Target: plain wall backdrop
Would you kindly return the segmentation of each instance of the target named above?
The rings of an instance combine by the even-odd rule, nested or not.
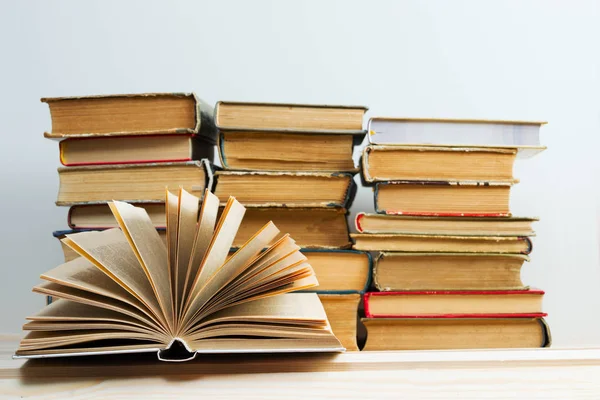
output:
[[[531,261],[523,267],[524,282],[547,291],[544,304],[556,346],[600,345],[600,280],[598,223],[598,149],[600,132],[600,1],[109,1],[0,1],[0,108],[1,250],[0,332],[19,332],[25,317],[42,307],[45,299],[30,292],[41,273],[61,263],[63,254],[51,231],[66,228],[66,208],[56,208],[58,145],[41,135],[52,126],[47,106],[38,100],[43,97],[96,94],[194,91],[206,101],[228,100],[311,103],[360,104],[370,106],[369,116],[443,117],[527,120],[546,120],[550,123],[542,129],[542,141],[549,149],[534,158],[518,162],[514,175],[522,182],[513,188],[511,204],[514,215],[540,216]],[[373,210],[371,190],[361,188],[352,208],[353,213]]]

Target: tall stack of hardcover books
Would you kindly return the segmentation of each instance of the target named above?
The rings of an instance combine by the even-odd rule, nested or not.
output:
[[[536,219],[512,217],[509,208],[509,197],[512,185],[518,182],[513,177],[513,164],[517,156],[526,156],[542,150],[539,141],[540,122],[400,119],[374,118],[369,121],[370,145],[365,148],[362,159],[362,176],[366,184],[374,185],[375,214],[359,214],[356,219],[355,249],[380,252],[372,268],[376,291],[365,294],[365,324],[368,334],[365,350],[436,349],[511,347],[543,347],[550,345],[550,336],[541,307],[543,292],[526,286],[521,282],[520,271],[531,250],[532,222]]]
[[[222,201],[231,195],[248,208],[233,246],[240,246],[267,221],[273,220],[282,233],[289,233],[300,247],[315,271],[319,283],[318,292],[326,311],[334,333],[348,350],[356,350],[357,310],[361,295],[369,284],[371,261],[369,253],[350,250],[351,245],[346,215],[356,191],[353,175],[358,171],[353,162],[353,147],[364,139],[363,120],[366,107],[228,102],[218,102],[215,108],[215,120],[219,133],[218,147],[223,170],[216,172],[216,194]]]
[[[176,191],[181,187],[201,198],[205,188],[211,188],[213,180],[211,163],[216,141],[216,130],[213,118],[213,108],[200,100],[192,93],[145,94],[50,98],[41,99],[49,105],[52,121],[52,130],[43,135],[48,138],[59,140],[60,162],[65,166],[58,169],[60,184],[56,205],[69,207],[67,222],[70,230],[54,231],[54,236],[60,239],[66,234],[84,230],[101,230],[118,226],[107,204],[111,200],[127,201],[144,208],[161,234],[165,239],[165,188]],[[66,262],[79,255],[61,242]]]

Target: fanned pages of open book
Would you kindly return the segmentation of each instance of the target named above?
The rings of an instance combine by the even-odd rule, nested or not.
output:
[[[199,353],[324,352],[345,350],[332,332],[322,305],[315,293],[290,293],[319,285],[312,268],[291,237],[286,235],[275,241],[280,232],[272,222],[266,224],[232,255],[228,254],[246,209],[231,196],[218,220],[219,199],[209,191],[205,192],[203,201],[181,189],[177,195],[166,192],[167,247],[159,236],[145,210],[123,202],[113,201],[110,206],[120,228],[67,235],[62,241],[81,256],[40,275],[44,282],[32,290],[58,299],[27,320],[24,329],[28,332],[21,342],[15,358],[33,358],[144,352],[157,352],[159,359],[169,361],[191,360]]]

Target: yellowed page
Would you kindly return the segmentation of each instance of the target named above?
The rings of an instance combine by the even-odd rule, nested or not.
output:
[[[227,257],[232,243],[243,218],[245,211],[245,207],[240,204],[235,198],[230,197],[215,230],[215,232],[208,247],[193,283],[190,291],[187,297],[182,320],[185,320],[188,315],[191,302],[204,286],[208,280],[217,269],[222,266]]]
[[[123,339],[128,340],[132,339],[145,340],[149,340],[165,345],[163,338],[151,333],[147,333],[110,331],[111,330],[99,331],[94,330],[90,331],[82,331],[75,333],[71,333],[68,331],[58,331],[54,332],[42,331],[31,331],[23,338],[18,349],[27,350],[31,350],[70,345],[98,340],[115,339]]]
[[[17,349],[16,354],[21,356],[34,355],[78,354],[79,353],[99,353],[119,351],[120,352],[142,352],[147,351],[152,353],[165,346],[158,343],[151,343],[149,344],[125,345],[121,346],[117,345],[109,346],[103,346],[87,347],[84,345],[77,347],[55,349],[25,350]]]
[[[169,327],[174,330],[175,321],[170,279],[168,268],[168,257],[166,248],[145,210],[120,201],[112,201],[109,205],[138,260],[144,269]]]
[[[104,296],[120,301],[140,310],[140,315],[145,314],[148,318],[152,320],[152,325],[159,329],[160,321],[157,317],[152,314],[151,310],[135,297],[109,277],[103,272],[83,257],[82,256],[63,264],[41,275],[42,279],[62,285]]]
[[[231,339],[223,339],[219,338],[194,341],[188,343],[191,348],[199,353],[243,353],[254,352],[258,353],[285,352],[299,352],[341,351],[345,350],[341,344],[333,334],[307,339],[300,339],[296,338],[292,339],[283,338],[279,339],[273,338]]]
[[[181,188],[179,194],[177,249],[175,280],[175,309],[179,311],[179,304],[182,302],[187,272],[193,248],[195,234],[197,230],[197,222],[199,206],[199,198],[190,194]]]
[[[202,322],[198,327],[203,327],[210,324],[237,321],[243,322],[283,320],[288,321],[304,321],[309,320],[315,323],[323,323],[327,321],[327,317],[321,302],[316,293],[292,293],[271,297],[265,298],[254,301],[248,302],[222,310],[213,314]]]
[[[119,300],[130,304],[137,307],[144,308],[144,305],[128,291],[121,286],[84,257],[80,257],[60,265],[40,275],[40,278],[46,280],[88,291]]]
[[[189,315],[193,318],[207,301],[221,290],[236,277],[251,265],[251,263],[256,257],[280,232],[277,228],[271,221],[258,232],[220,267],[208,279],[204,287],[200,289],[190,305],[190,310]],[[184,320],[184,326],[187,321]]]
[[[250,266],[241,274],[215,295],[205,307],[206,308],[214,306],[218,304],[227,304],[227,300],[237,296],[238,292],[243,292],[248,286],[250,282],[254,282],[254,277],[262,271],[272,266],[282,259],[294,253],[298,253],[303,260],[305,257],[297,251],[300,249],[288,235],[285,235],[270,247],[253,260]]]
[[[178,197],[166,190],[166,194],[165,211],[166,215],[167,227],[166,231],[167,237],[167,241],[168,265],[171,282],[173,298],[173,302],[175,303],[175,285],[176,279],[175,275],[176,271],[177,246],[178,222]]]
[[[311,289],[319,285],[315,276],[309,273],[302,276],[293,278],[290,283],[273,282],[256,289],[250,292],[245,293],[241,293],[235,298],[229,301],[227,305],[219,305],[219,310],[248,302],[250,302],[274,296],[278,296],[282,294]],[[218,311],[216,308],[214,311]]]
[[[164,326],[168,326],[164,314],[162,313],[155,294],[146,275],[123,232],[118,228],[97,232],[99,231],[82,232],[68,235],[62,241],[79,254],[86,258],[149,308],[154,315],[162,322]]]
[[[131,325],[150,331],[157,331],[152,325],[146,324],[137,319],[120,312],[63,299],[57,299],[34,315],[27,318],[28,320],[38,322],[50,322],[54,323],[61,322],[77,323],[88,322],[107,322]]]
[[[216,221],[218,213],[219,199],[207,189],[205,191],[196,232],[195,234],[193,247],[186,275],[183,298],[190,292],[193,281],[198,274],[199,268],[213,236]],[[180,310],[183,311],[183,306]]]
[[[187,341],[194,341],[213,338],[219,338],[235,336],[240,336],[249,337],[253,336],[257,338],[280,338],[309,339],[332,335],[331,331],[321,328],[303,328],[283,326],[276,324],[269,324],[263,323],[259,324],[245,323],[237,323],[235,324],[229,324],[225,326],[216,326],[205,329],[186,337]]]
[[[146,325],[153,326],[156,331],[167,332],[163,324],[149,316],[138,308],[110,297],[106,297],[101,295],[52,282],[45,282],[35,286],[31,291],[42,294],[58,299],[64,299],[79,303],[90,305],[95,307],[108,309],[137,319]]]
[[[124,332],[132,332],[146,334],[151,331],[145,328],[141,328],[137,326],[115,322],[92,322],[88,321],[82,322],[65,322],[34,321],[24,324],[22,327],[24,331],[44,331],[48,332],[71,331],[75,334],[76,331],[91,331],[108,330]]]

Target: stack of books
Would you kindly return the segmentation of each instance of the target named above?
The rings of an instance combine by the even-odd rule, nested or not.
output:
[[[550,345],[550,334],[541,308],[543,291],[531,289],[521,282],[520,271],[531,250],[532,223],[536,219],[512,217],[509,208],[509,197],[512,185],[518,182],[513,178],[513,164],[517,156],[527,156],[543,150],[539,142],[540,122],[443,120],[427,120],[374,118],[369,121],[370,145],[365,148],[362,158],[362,176],[365,183],[374,186],[375,214],[357,214],[354,249],[379,252],[373,267],[374,292],[365,294],[365,324],[368,334],[365,350],[441,349],[512,347],[542,347]]]
[[[370,280],[371,260],[369,253],[350,250],[351,245],[347,220],[347,211],[355,195],[356,187],[353,178],[358,171],[353,162],[353,148],[364,139],[363,120],[366,107],[233,102],[217,102],[215,109],[215,122],[219,132],[218,148],[223,170],[216,172],[215,194],[223,201],[232,195],[248,209],[234,242],[234,246],[242,246],[266,221],[273,220],[281,231],[293,237],[312,266],[319,282],[318,292],[334,332],[347,350],[358,350],[356,336],[358,303]]]
[[[127,201],[145,209],[164,240],[166,240],[165,187],[176,192],[181,187],[201,198],[205,188],[211,188],[213,180],[212,160],[216,141],[216,129],[213,118],[213,108],[202,101],[194,93],[143,94],[50,98],[41,99],[49,105],[52,121],[52,130],[43,136],[59,141],[60,161],[64,166],[58,169],[60,184],[56,205],[69,207],[67,223],[70,229],[57,231],[52,234],[59,239],[70,233],[88,230],[102,230],[117,227],[117,223],[107,203],[113,200]],[[79,255],[61,242],[65,261],[70,261]]]

